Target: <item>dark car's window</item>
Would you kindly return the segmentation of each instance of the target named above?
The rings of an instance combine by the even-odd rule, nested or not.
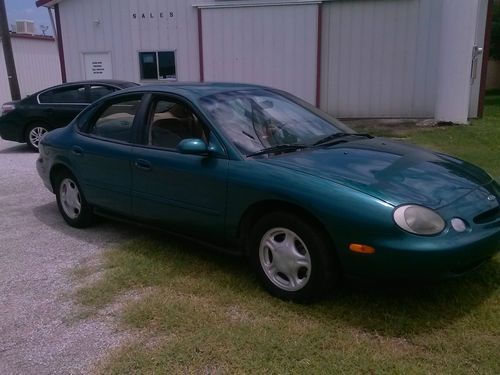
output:
[[[234,144],[243,154],[250,154],[265,148],[288,144],[312,144],[328,135],[340,132],[351,131],[337,121],[322,116],[296,101],[272,91],[263,89],[250,89],[219,93],[201,98],[201,105],[210,115],[220,129]]]
[[[149,145],[170,149],[175,149],[179,142],[184,139],[191,138],[197,138],[206,139],[204,131],[200,122],[188,106],[182,103],[165,100],[158,100],[153,107],[149,128]]]
[[[89,89],[90,101],[93,102],[101,98],[118,90],[119,89],[110,86],[102,85],[91,85]]]
[[[84,104],[88,103],[85,92],[85,85],[77,86],[64,87],[55,89],[47,91],[39,95],[39,99],[40,103],[45,104]]]
[[[140,98],[134,99],[129,98],[120,102],[116,102],[110,105],[102,111],[89,130],[89,134],[105,138],[126,142],[130,141],[131,137],[133,121],[141,102]]]

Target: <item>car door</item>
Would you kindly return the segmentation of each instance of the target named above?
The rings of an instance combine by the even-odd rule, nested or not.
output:
[[[43,92],[38,95],[38,100],[40,111],[50,128],[55,128],[62,127],[70,123],[89,103],[89,102],[86,92],[86,85],[82,84],[75,84],[56,88]]]
[[[88,201],[93,205],[114,212],[127,215],[131,215],[131,185],[132,145],[135,133],[135,118],[142,105],[142,94],[130,94],[116,97],[100,105],[89,121],[79,133],[71,150],[72,163],[75,167],[75,171]]]
[[[218,140],[202,122],[189,104],[175,97],[157,95],[151,99],[148,114],[145,118],[143,145],[134,147],[134,163],[132,171],[132,208],[134,215],[161,225],[173,231],[214,241],[222,241],[224,237],[224,223],[225,219],[228,161]],[[182,154],[175,148],[181,140],[187,138],[198,138],[211,145],[215,151],[209,155]]]

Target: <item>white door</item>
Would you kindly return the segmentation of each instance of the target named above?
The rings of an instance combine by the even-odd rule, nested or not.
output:
[[[112,71],[111,54],[108,52],[104,53],[84,53],[83,55],[85,76],[85,80],[108,79],[112,79],[113,77]]]
[[[469,110],[469,118],[475,118],[478,116],[480,92],[482,67],[483,58],[487,58],[483,53],[487,18],[488,4],[488,0],[479,0],[478,5],[477,20],[475,38],[475,44],[471,53],[472,62],[471,77],[471,86]]]

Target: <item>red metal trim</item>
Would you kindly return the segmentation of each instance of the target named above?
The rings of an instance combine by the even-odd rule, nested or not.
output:
[[[11,38],[27,39],[40,40],[55,42],[55,38],[51,36],[37,35],[22,34],[14,33],[11,32],[10,34]]]
[[[488,64],[489,57],[491,38],[491,33],[493,22],[493,0],[489,0],[488,5],[487,15],[485,36],[484,43],[483,56],[481,72],[481,77],[479,97],[478,108],[478,117],[481,118],[483,117],[484,109],[484,102],[486,91],[486,87]]]
[[[35,3],[37,7],[40,7],[45,5],[55,0],[37,0]]]
[[[59,8],[59,4],[55,4],[54,8],[55,12],[55,18],[57,31],[56,34],[57,34],[58,48],[60,64],[61,72],[62,82],[65,83],[67,82],[65,62],[63,43],[62,34],[60,15]]]
[[[204,70],[203,49],[203,42],[202,21],[202,9],[198,7],[197,11],[198,21],[198,36],[199,60],[200,82],[204,82]]]
[[[322,47],[321,49],[322,43],[322,6],[321,2],[318,6],[318,18],[317,41],[317,45],[316,68],[317,70],[316,75],[316,107],[320,108],[321,92],[321,63]]]

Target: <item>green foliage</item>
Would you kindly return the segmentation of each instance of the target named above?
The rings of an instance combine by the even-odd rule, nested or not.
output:
[[[493,8],[493,19],[491,35],[490,52],[490,58],[496,60],[500,60],[500,1],[494,1]]]

